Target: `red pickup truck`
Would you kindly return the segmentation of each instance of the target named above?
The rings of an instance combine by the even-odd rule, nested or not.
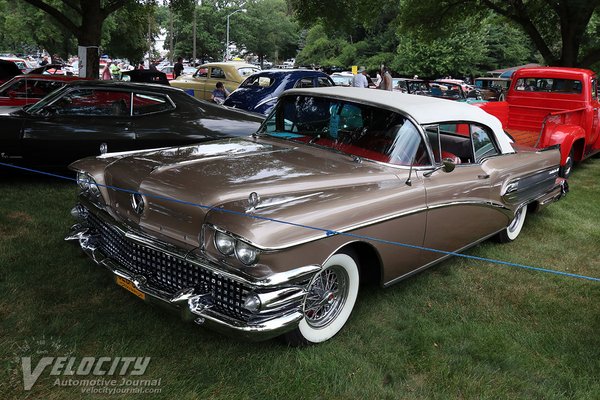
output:
[[[560,67],[521,68],[515,72],[505,101],[475,104],[489,113],[499,118],[506,132],[512,136],[517,144],[542,148],[559,144],[561,151],[561,176],[568,177],[574,163],[600,152],[600,137],[598,86],[596,74],[591,70]]]

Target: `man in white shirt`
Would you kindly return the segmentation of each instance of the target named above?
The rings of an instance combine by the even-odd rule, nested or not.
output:
[[[364,67],[361,67],[358,71],[358,73],[353,77],[352,86],[355,87],[368,88],[368,81],[366,75],[366,71]]]

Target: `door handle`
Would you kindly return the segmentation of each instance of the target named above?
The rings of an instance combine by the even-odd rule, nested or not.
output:
[[[478,177],[480,179],[489,179],[490,177],[490,175],[488,174],[479,174]]]

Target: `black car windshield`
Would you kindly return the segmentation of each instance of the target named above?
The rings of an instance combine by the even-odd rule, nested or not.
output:
[[[47,106],[53,103],[64,94],[64,92],[69,89],[69,84],[58,89],[46,96],[25,111],[30,114],[34,114],[38,113],[42,110]]]
[[[429,156],[422,138],[417,128],[410,120],[398,113],[377,107],[343,100],[299,95],[301,96],[285,96],[281,98],[276,109],[263,124],[258,133],[275,137],[327,148],[364,159],[405,166],[416,165],[430,165]]]

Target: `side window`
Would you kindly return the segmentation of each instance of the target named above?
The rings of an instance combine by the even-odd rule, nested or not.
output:
[[[200,68],[195,72],[194,77],[204,78],[208,77],[208,68]]]
[[[445,123],[439,125],[439,135],[441,155],[441,159],[450,159],[457,164],[473,163],[474,158],[470,135],[470,128],[468,123]]]
[[[318,80],[318,86],[321,87],[325,87],[332,86],[332,85],[328,79],[323,77],[319,77]]]
[[[162,96],[158,95],[150,95],[134,93],[133,100],[133,115],[143,115],[167,111],[175,108],[170,101],[166,98]]]
[[[131,104],[131,93],[123,91],[113,91],[93,89],[77,89],[67,93],[49,106],[53,109],[56,114],[71,116],[129,116]]]
[[[593,78],[591,82],[591,86],[592,98],[597,100],[598,98],[597,83],[597,79],[595,78]]]
[[[23,79],[14,83],[9,87],[2,91],[1,96],[6,97],[24,98],[29,97],[27,92],[30,87],[30,83],[27,79]]]
[[[425,132],[427,137],[432,148],[435,164],[441,164],[441,147],[439,129],[438,124],[433,126],[425,126]]]
[[[304,78],[296,82],[295,87],[298,88],[311,88],[314,86],[313,83],[312,78]]]
[[[225,74],[223,70],[222,69],[217,67],[213,67],[211,70],[210,75],[211,78],[223,79],[225,78]]]
[[[30,97],[34,98],[38,98],[40,99],[44,97],[55,90],[63,86],[63,83],[54,81],[45,81],[41,80],[41,81],[32,82],[31,88]]]
[[[488,131],[482,127],[477,125],[471,125],[471,134],[475,156],[475,162],[481,162],[484,158],[496,155],[500,154],[499,153]]]

